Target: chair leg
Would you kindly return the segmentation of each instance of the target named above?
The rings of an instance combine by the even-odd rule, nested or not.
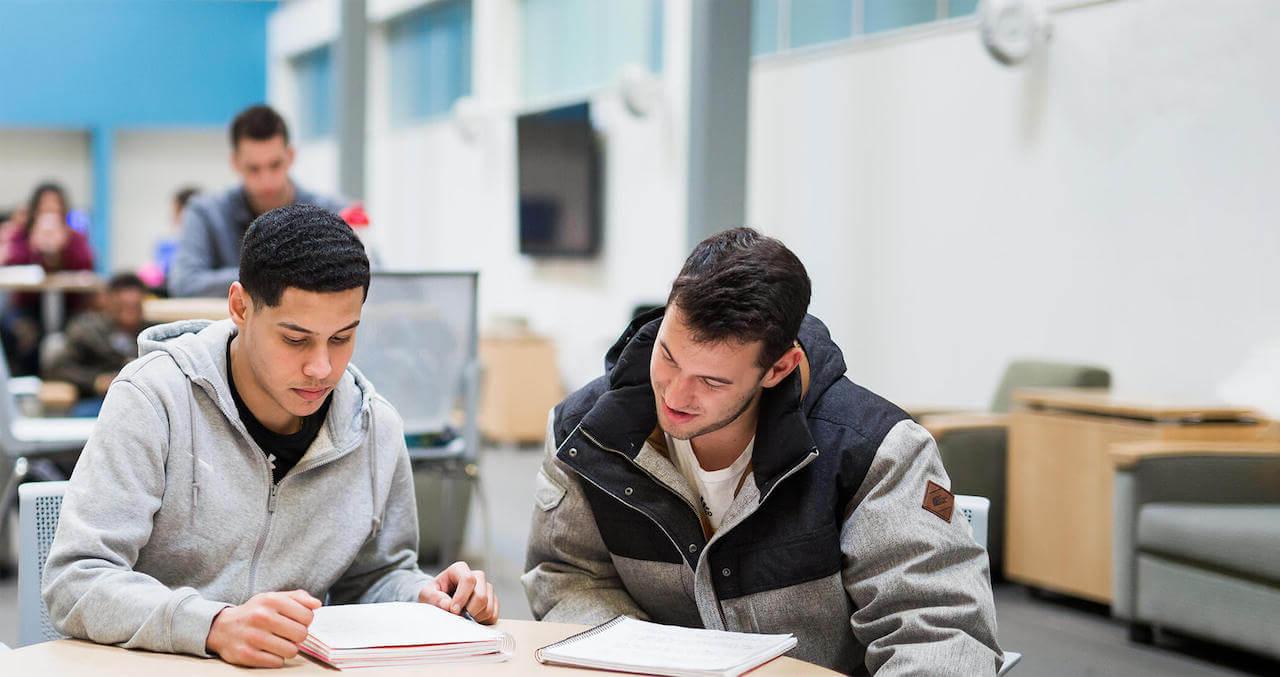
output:
[[[9,514],[16,509],[16,500],[17,488],[26,478],[29,468],[29,461],[24,457],[17,457],[13,462],[12,471],[6,479],[4,489],[0,496],[0,578],[6,578],[12,575],[16,570],[16,553],[9,547],[11,539],[9,532]]]
[[[1154,643],[1154,629],[1150,624],[1138,622],[1130,622],[1128,628],[1128,636],[1130,641],[1139,644],[1150,645]]]

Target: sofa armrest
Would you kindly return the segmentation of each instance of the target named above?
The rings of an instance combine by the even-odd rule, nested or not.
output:
[[[1165,502],[1241,503],[1250,502],[1280,502],[1280,442],[1157,441],[1114,444],[1109,454],[1115,470],[1113,486],[1112,565],[1112,613],[1120,619],[1132,619],[1134,610],[1137,523],[1143,506],[1148,503]]]
[[[1110,450],[1110,456],[1113,464],[1117,470],[1133,470],[1141,461],[1160,459],[1187,457],[1271,457],[1280,458],[1280,442],[1265,441],[1251,442],[1154,441],[1115,443]]]
[[[978,410],[967,409],[963,407],[932,405],[916,405],[898,405],[905,411],[916,421],[931,417],[958,414],[980,414],[985,412]]]
[[[998,414],[978,412],[970,413],[949,413],[917,418],[917,421],[937,439],[953,432],[983,429],[988,428],[1008,428],[1008,416],[1004,414]]]

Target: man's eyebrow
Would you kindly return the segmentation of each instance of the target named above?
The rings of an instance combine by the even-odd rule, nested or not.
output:
[[[733,381],[725,378],[711,375],[698,375],[698,378],[702,378],[711,381],[725,385],[732,385]],[[668,346],[663,340],[659,339],[658,343],[664,352],[667,358],[674,364],[678,366],[678,362],[673,357]]]
[[[277,326],[294,331],[307,334],[316,334],[316,332],[301,326],[288,322],[279,322]],[[340,333],[354,328],[359,325],[360,320],[357,320],[334,333]]]

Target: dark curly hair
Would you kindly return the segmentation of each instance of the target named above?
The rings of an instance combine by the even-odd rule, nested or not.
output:
[[[239,281],[256,304],[277,307],[286,288],[294,288],[314,292],[338,292],[359,287],[363,289],[366,299],[370,282],[370,264],[363,245],[350,227],[338,216],[321,207],[305,204],[293,204],[269,211],[254,219],[243,239],[239,276]]]
[[[671,288],[667,303],[678,307],[695,340],[702,342],[736,341],[746,343],[761,341],[763,345],[757,362],[766,370],[791,347],[796,339],[811,298],[811,283],[803,264],[785,245],[750,228],[735,228],[716,233],[698,244],[688,258]]]

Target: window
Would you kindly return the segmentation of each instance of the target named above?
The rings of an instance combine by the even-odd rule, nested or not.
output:
[[[752,55],[760,55],[848,39],[855,36],[885,32],[929,22],[968,15],[975,12],[978,0],[752,0]]]
[[[332,135],[334,124],[334,96],[332,58],[332,47],[327,45],[294,57],[291,61],[296,81],[299,106],[298,134],[301,139],[314,139]]]
[[[450,0],[433,3],[424,8],[394,19],[387,23],[387,38],[390,69],[390,113],[392,125],[402,125],[447,113],[457,99],[471,92],[472,9],[470,0]]]
[[[614,81],[620,69],[627,64],[638,64],[656,73],[662,69],[662,0],[522,0],[522,56],[523,92],[526,99],[545,99],[580,94]]]

